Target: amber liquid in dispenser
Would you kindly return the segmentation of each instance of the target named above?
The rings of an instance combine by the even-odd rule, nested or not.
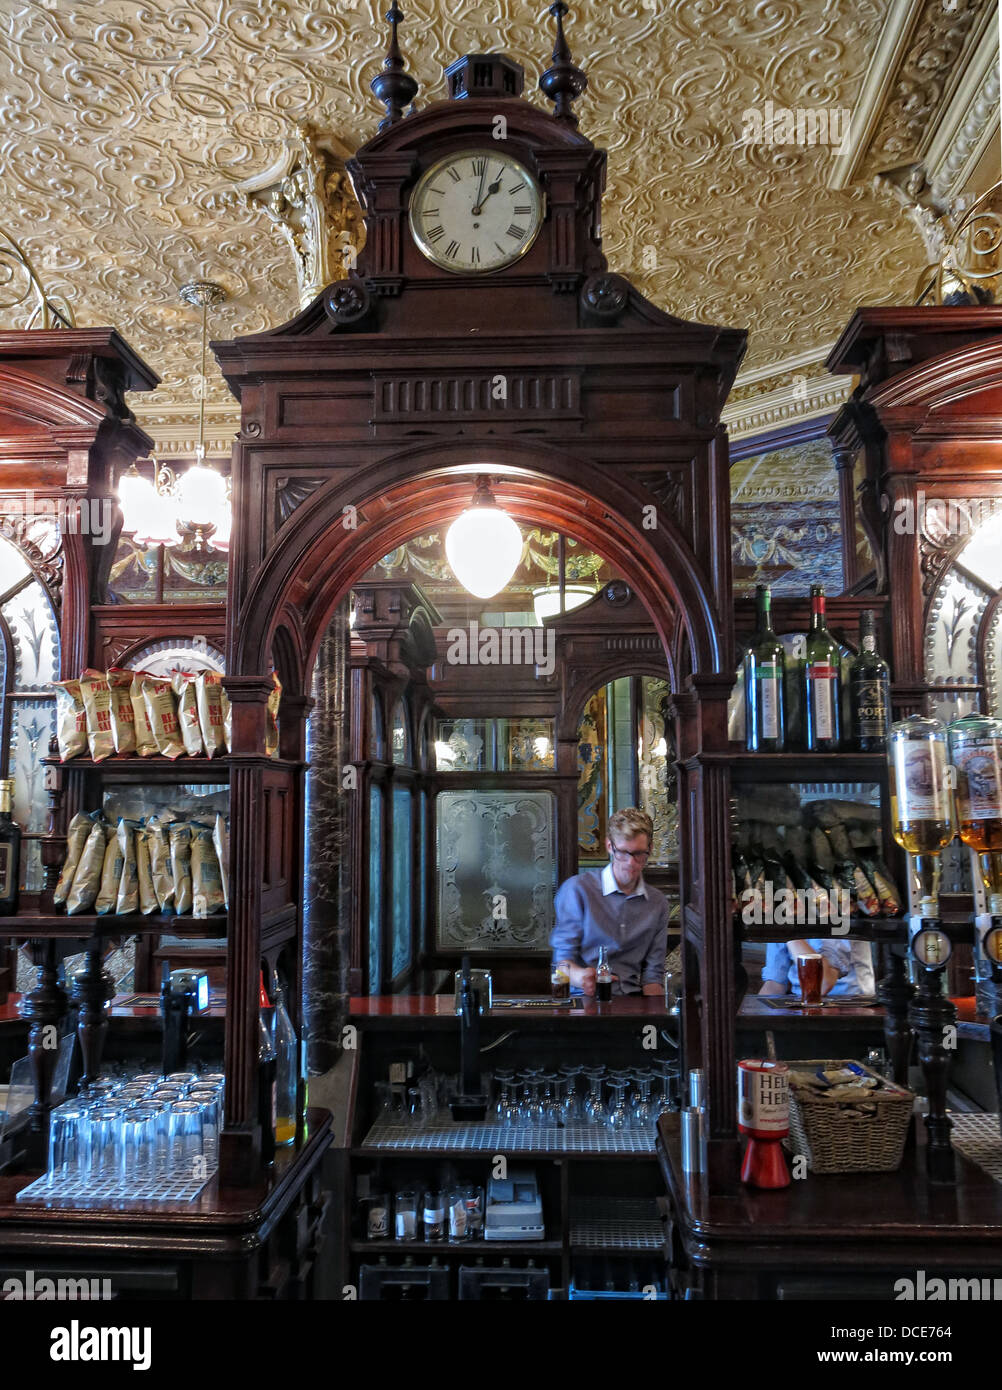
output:
[[[946,743],[921,740],[893,742],[889,764],[892,826],[895,840],[910,854],[935,854],[949,843],[954,833],[948,778]]]
[[[956,770],[956,804],[961,840],[981,856],[981,869],[986,888],[990,893],[999,894],[1002,889],[999,854],[1002,850],[1002,722],[975,716],[954,722],[948,730],[952,757]]]

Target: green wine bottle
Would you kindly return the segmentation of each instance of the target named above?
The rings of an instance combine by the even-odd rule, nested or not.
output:
[[[826,626],[824,588],[820,585],[812,585],[810,590],[811,602],[811,625],[808,633],[805,658],[802,664],[803,680],[805,747],[808,752],[831,752],[839,750],[841,739],[841,653],[838,644]]]
[[[753,752],[781,752],[784,747],[784,647],[771,626],[771,597],[769,586],[759,584],[756,588],[757,627],[753,643],[745,658],[746,700],[746,749]]]

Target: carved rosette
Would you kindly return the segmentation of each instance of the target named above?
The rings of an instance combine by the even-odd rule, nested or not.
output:
[[[612,273],[601,273],[586,280],[580,292],[580,303],[586,319],[604,324],[614,323],[623,313],[629,301],[630,284],[623,276]]]
[[[368,317],[372,309],[372,299],[366,286],[361,280],[352,279],[336,282],[328,287],[324,295],[324,309],[336,326],[345,328],[356,326]]]

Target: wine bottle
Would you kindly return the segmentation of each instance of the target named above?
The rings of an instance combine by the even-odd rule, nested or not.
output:
[[[810,589],[811,603],[811,624],[807,639],[805,659],[802,664],[803,684],[805,749],[810,752],[837,752],[841,742],[840,713],[841,653],[837,642],[827,628],[825,617],[825,597],[823,586],[813,584]]]
[[[0,779],[0,915],[11,915],[17,912],[19,887],[21,831],[12,818],[14,779]]]
[[[768,585],[757,585],[756,590],[757,626],[754,641],[745,658],[746,702],[745,719],[747,751],[780,752],[784,747],[784,647],[771,626],[771,595]]]
[[[264,1163],[272,1163],[275,1153],[275,1136],[277,1099],[276,1086],[276,1052],[272,1033],[273,1023],[266,1015],[273,1012],[265,990],[262,971],[260,982],[258,1067],[258,1119],[261,1131],[261,1156]]]
[[[881,752],[886,750],[890,713],[889,666],[878,653],[876,646],[876,613],[868,609],[860,614],[860,651],[851,664],[849,678],[852,737],[857,749],[864,752]]]
[[[299,1053],[298,1040],[287,1009],[284,991],[277,973],[273,969],[272,976],[275,1010],[274,1041],[276,1056],[276,1105],[275,1142],[279,1147],[291,1144],[295,1141],[298,1111]]]

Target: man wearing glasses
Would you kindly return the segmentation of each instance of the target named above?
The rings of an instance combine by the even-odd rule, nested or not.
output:
[[[613,975],[613,994],[663,995],[669,909],[665,895],[645,884],[642,871],[650,856],[653,833],[651,817],[637,807],[616,811],[609,819],[606,845],[611,860],[603,869],[590,869],[563,882],[555,897],[556,923],[551,935],[554,962],[568,974],[572,990],[594,996],[596,988],[596,964],[601,946],[607,947]]]

